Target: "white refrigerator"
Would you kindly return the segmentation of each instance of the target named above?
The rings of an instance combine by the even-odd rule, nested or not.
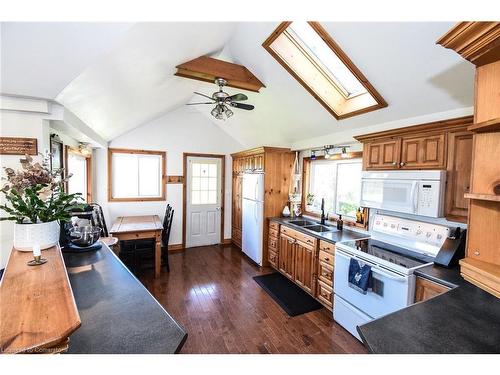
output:
[[[264,220],[263,215],[264,193],[264,174],[244,174],[243,178],[242,195],[243,206],[242,209],[242,251],[256,263],[261,266],[262,265],[263,243],[263,230]]]

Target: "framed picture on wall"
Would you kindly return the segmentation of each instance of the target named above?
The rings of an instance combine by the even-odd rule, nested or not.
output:
[[[50,158],[51,163],[50,164],[51,170],[57,170],[63,168],[63,144],[62,142],[57,135],[58,134],[51,134],[50,138],[51,160]]]

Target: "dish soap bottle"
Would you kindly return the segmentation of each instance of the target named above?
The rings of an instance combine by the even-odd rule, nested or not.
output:
[[[339,219],[338,217],[336,224],[337,226],[337,230],[342,230],[343,226],[343,224],[342,215],[339,215]]]
[[[356,222],[360,224],[363,224],[363,215],[361,211],[361,209],[359,206],[356,213]]]

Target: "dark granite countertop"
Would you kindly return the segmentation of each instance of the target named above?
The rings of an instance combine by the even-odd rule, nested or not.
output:
[[[357,232],[345,228],[342,230],[337,230],[335,226],[328,225],[334,230],[330,232],[321,232],[323,233],[316,232],[291,224],[290,225],[290,221],[297,220],[309,220],[317,222],[317,220],[304,217],[298,218],[293,218],[273,217],[268,220],[273,221],[289,226],[295,230],[325,241],[332,243],[349,241],[364,238],[370,237],[370,235]]]
[[[500,299],[467,282],[461,278],[458,267],[448,269],[434,264],[415,271],[416,275],[445,285],[453,289],[443,294],[395,312],[358,327],[358,331],[368,349],[373,353],[384,354],[415,353],[421,354],[442,353],[500,353]]]
[[[81,319],[81,327],[70,336],[69,353],[107,354],[130,353],[161,353],[166,354],[179,352],[187,337],[186,332],[164,309],[148,291],[128,270],[116,256],[107,246],[103,245],[102,249],[95,252],[79,253],[64,253],[64,258],[69,278]]]

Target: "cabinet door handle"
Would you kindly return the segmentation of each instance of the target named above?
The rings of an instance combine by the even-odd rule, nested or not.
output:
[[[404,166],[407,164],[405,162],[401,162],[400,165],[400,166]]]
[[[397,164],[397,162],[393,162],[392,165],[396,166]]]

